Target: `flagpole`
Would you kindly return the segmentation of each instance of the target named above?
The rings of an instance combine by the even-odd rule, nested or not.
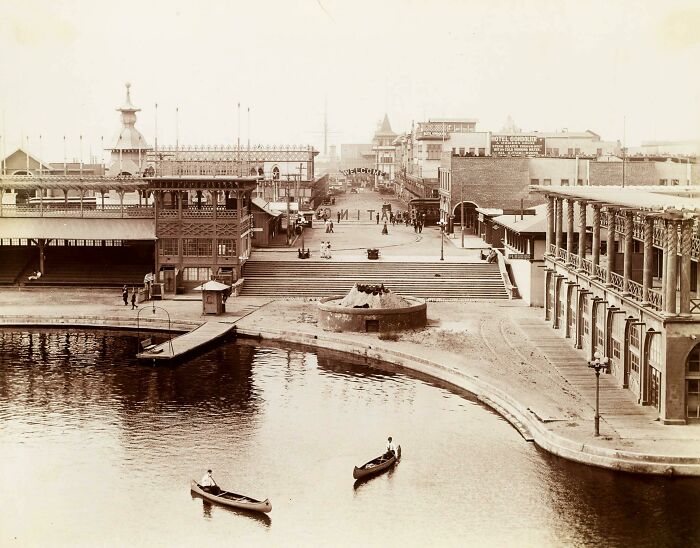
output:
[[[67,175],[67,165],[66,144],[66,137],[64,134],[63,139],[63,152],[64,176]]]
[[[83,161],[82,150],[83,142],[82,133],[79,137],[79,149],[80,161],[79,174],[82,178],[83,170]]]
[[[40,133],[39,138],[39,175],[41,178],[42,174],[42,160],[41,162],[42,154],[42,136]]]

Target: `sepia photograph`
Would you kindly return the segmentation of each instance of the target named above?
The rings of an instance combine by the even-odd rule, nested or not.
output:
[[[700,545],[700,2],[636,0],[258,0],[0,0],[0,404],[0,546],[9,548],[178,547],[587,547],[684,548]]]

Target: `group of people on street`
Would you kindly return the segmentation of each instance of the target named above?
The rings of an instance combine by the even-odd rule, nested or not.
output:
[[[331,242],[329,241],[322,241],[320,245],[320,257],[329,259],[332,258],[331,253]]]
[[[327,218],[325,221],[325,232],[328,233],[333,233],[334,231],[334,224],[332,220],[333,219]]]
[[[125,306],[127,306],[129,301],[129,288],[124,284],[122,291],[122,298]],[[138,307],[136,303],[137,299],[137,294],[136,290],[133,286],[131,289],[131,300],[132,310]]]

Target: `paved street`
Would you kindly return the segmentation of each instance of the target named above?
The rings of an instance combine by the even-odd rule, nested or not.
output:
[[[303,244],[312,251],[312,258],[318,258],[320,242],[330,240],[333,259],[341,261],[366,259],[366,248],[379,248],[384,259],[394,261],[410,260],[415,261],[436,261],[440,259],[441,248],[439,227],[435,225],[426,225],[420,233],[416,233],[413,227],[400,223],[393,226],[387,222],[388,235],[382,235],[383,222],[376,224],[376,214],[382,210],[382,205],[386,203],[391,205],[394,212],[407,211],[407,206],[392,195],[385,195],[366,189],[360,189],[359,193],[348,193],[337,196],[335,205],[321,206],[328,209],[334,224],[333,233],[327,234],[322,221],[314,221],[313,228],[308,228],[304,231]],[[465,249],[459,249],[460,241],[458,234],[452,237],[445,234],[443,254],[445,261],[458,262],[480,260],[480,250],[487,247],[480,238],[473,236],[465,236]],[[302,238],[298,237],[289,250],[279,249],[259,250],[253,251],[252,260],[271,260],[288,259],[296,256],[297,248],[302,247]],[[348,219],[338,222],[337,213],[348,210]],[[371,221],[369,210],[373,211]]]

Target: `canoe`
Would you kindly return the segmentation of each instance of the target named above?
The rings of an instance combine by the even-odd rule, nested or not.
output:
[[[359,467],[354,467],[353,476],[355,479],[359,479],[380,473],[392,467],[401,457],[401,447],[397,446],[396,456],[386,457],[383,455],[376,458]]]
[[[242,495],[226,491],[222,491],[216,495],[206,492],[195,480],[191,480],[191,490],[207,500],[231,507],[247,510],[267,513],[271,511],[272,507],[269,499],[261,501]]]

